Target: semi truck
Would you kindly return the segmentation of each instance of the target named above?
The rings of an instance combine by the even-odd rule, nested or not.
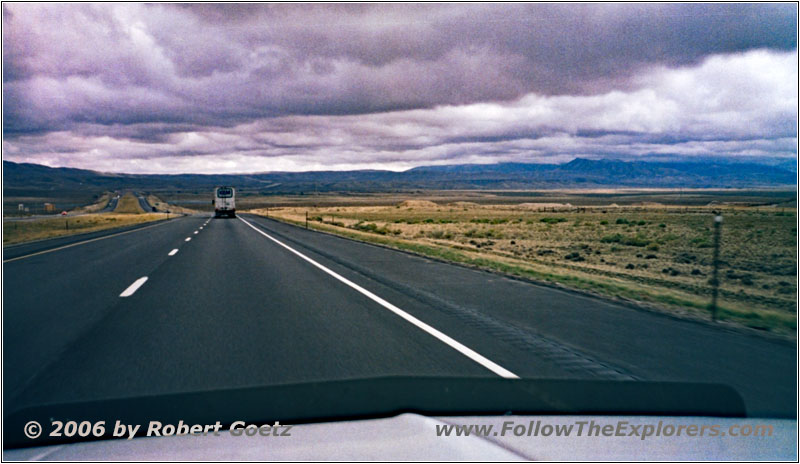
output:
[[[218,187],[214,189],[214,197],[212,200],[212,204],[214,207],[216,219],[224,216],[232,218],[235,218],[235,189],[232,187]]]

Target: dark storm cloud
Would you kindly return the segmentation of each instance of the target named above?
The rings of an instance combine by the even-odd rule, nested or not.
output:
[[[7,4],[3,4],[3,110],[4,152],[9,159],[119,169],[118,160],[147,159],[153,171],[304,169],[324,167],[403,167],[454,160],[489,162],[618,151],[648,153],[637,144],[673,145],[690,153],[703,149],[686,144],[726,140],[795,138],[797,89],[762,77],[765,72],[796,81],[796,5],[787,4],[461,4],[379,5],[357,4]],[[228,160],[220,167],[191,161],[204,156]],[[777,155],[786,156],[785,144],[775,143]],[[787,96],[768,90],[774,84]]]
[[[719,5],[697,4],[666,5],[662,4],[591,5],[543,4],[533,5],[471,5],[339,5],[334,8],[317,5],[295,5],[284,8],[256,5],[232,6],[238,13],[230,16],[254,27],[241,36],[251,45],[267,41],[293,51],[294,56],[345,58],[370,66],[382,66],[397,60],[410,59],[429,63],[442,59],[455,50],[491,50],[492,55],[518,58],[505,77],[512,86],[505,91],[514,97],[529,92],[548,94],[591,91],[627,77],[632,69],[651,63],[686,65],[712,53],[727,53],[757,48],[796,49],[796,8],[787,4],[752,5],[742,4]],[[216,24],[231,7],[227,5],[189,5],[182,7]],[[452,103],[491,99],[491,95],[462,91]],[[490,91],[487,86],[478,88],[484,92]]]

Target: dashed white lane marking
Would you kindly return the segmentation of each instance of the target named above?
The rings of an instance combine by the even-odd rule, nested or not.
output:
[[[180,250],[176,249],[174,249],[168,253],[169,256],[173,256]]]
[[[431,326],[425,323],[366,289],[338,274],[262,231],[240,217],[237,218],[257,232],[293,253],[299,257],[376,302],[385,308],[399,316],[462,354],[477,363],[496,374],[504,378],[519,379],[517,375],[485,357]]]
[[[198,231],[194,231],[194,234],[198,234]]]
[[[188,237],[184,240],[187,242],[191,240],[191,237]]]
[[[149,279],[145,276],[140,278],[135,281],[126,289],[118,296],[122,297],[128,297],[132,295]]]

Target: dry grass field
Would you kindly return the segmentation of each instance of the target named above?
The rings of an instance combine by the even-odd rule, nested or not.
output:
[[[720,317],[728,322],[791,336],[796,326],[797,231],[795,209],[730,205],[672,206],[654,203],[578,207],[555,203],[527,203],[492,205],[461,201],[444,204],[423,200],[408,200],[393,206],[286,207],[253,210],[257,213],[304,225],[307,212],[310,227],[429,256],[630,301],[690,317],[708,318],[711,287],[713,240],[713,210],[721,210],[724,217],[721,239],[720,276]]]
[[[621,189],[598,188],[594,189],[501,190],[425,190],[365,193],[349,192],[328,192],[297,194],[268,194],[250,189],[238,189],[236,195],[237,208],[242,210],[285,207],[393,206],[404,201],[431,201],[441,205],[463,201],[485,205],[513,205],[523,203],[541,203],[568,204],[576,206],[600,206],[614,204],[629,206],[658,203],[667,205],[704,206],[714,202],[743,206],[776,205],[788,208],[796,208],[796,191],[783,189]],[[212,191],[181,192],[169,191],[153,192],[166,202],[200,211],[214,211],[210,202]]]
[[[147,195],[147,200],[149,204],[156,207],[158,211],[163,212],[168,211],[174,214],[194,214],[198,212],[196,210],[175,205],[167,203],[155,195]]]
[[[112,193],[106,192],[99,198],[97,202],[89,205],[79,207],[72,210],[73,213],[84,214],[89,213],[93,213],[98,212],[104,209],[108,204],[111,199]]]
[[[147,222],[162,220],[167,218],[167,214],[157,213],[133,214],[101,213],[103,214],[91,214],[69,217],[60,217],[14,221],[3,221],[3,246],[31,241],[89,232],[132,225]]]
[[[69,235],[127,226],[147,222],[162,220],[168,218],[168,214],[162,212],[156,213],[145,212],[134,195],[130,193],[123,195],[120,199],[113,213],[96,213],[107,206],[112,194],[108,193],[102,195],[96,203],[77,208],[72,212],[80,215],[63,217],[58,216],[20,220],[3,221],[3,245],[8,245]],[[191,214],[196,211],[190,209],[172,205],[164,202],[154,195],[150,195],[147,202],[157,207],[161,211],[169,211],[173,214]]]

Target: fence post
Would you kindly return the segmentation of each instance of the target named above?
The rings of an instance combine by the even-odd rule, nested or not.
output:
[[[718,303],[717,305],[718,295],[719,279],[718,275],[720,248],[720,239],[722,219],[722,215],[715,212],[714,223],[713,264],[713,271],[711,283],[712,285],[712,301],[711,303],[712,319],[715,322],[718,318]]]

